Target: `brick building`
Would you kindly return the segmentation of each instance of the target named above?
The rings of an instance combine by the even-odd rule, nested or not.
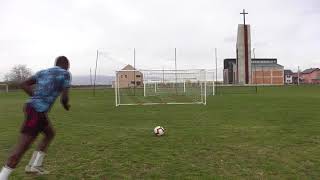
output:
[[[257,84],[278,85],[283,85],[284,83],[284,68],[283,66],[278,64],[276,59],[260,58],[256,58],[258,59],[251,59],[251,66],[250,72],[252,73],[250,76],[251,78],[249,82],[252,82],[249,84]],[[224,62],[224,71],[223,75],[224,83],[227,84],[238,84],[237,78],[237,72],[236,59],[225,59]]]

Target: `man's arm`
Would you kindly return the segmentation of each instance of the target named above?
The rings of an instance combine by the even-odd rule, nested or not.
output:
[[[69,102],[69,90],[68,88],[64,88],[62,91],[60,100],[62,105],[63,106],[65,110],[69,111],[70,107]]]
[[[32,77],[24,81],[20,84],[20,86],[29,96],[33,96],[33,94],[32,85],[36,84],[36,81],[34,77]]]

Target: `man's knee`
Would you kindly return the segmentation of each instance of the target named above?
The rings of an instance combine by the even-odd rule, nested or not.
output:
[[[45,135],[47,139],[51,140],[55,137],[56,133],[52,128],[51,130],[46,132]]]
[[[52,129],[51,135],[51,139],[52,139],[56,136],[56,132],[53,130]]]
[[[51,140],[54,138],[56,133],[55,132],[55,131],[50,122],[49,122],[47,126],[43,129],[43,133],[44,133],[46,139]]]

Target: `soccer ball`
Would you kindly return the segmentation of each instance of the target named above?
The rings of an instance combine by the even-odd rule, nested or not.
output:
[[[158,126],[154,128],[154,133],[156,136],[160,136],[164,135],[165,131],[166,130],[162,127],[160,126]]]

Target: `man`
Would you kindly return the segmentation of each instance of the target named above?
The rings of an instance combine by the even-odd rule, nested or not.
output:
[[[21,134],[17,145],[12,152],[7,161],[5,166],[2,169],[0,173],[0,180],[7,180],[12,171],[17,165],[26,151],[34,141],[39,133],[43,133],[44,137],[34,152],[30,161],[25,169],[26,173],[32,173],[40,175],[44,174],[48,174],[48,172],[42,169],[42,162],[48,147],[55,135],[55,132],[49,120],[47,115],[57,97],[61,94],[61,103],[64,109],[68,111],[70,107],[69,103],[68,90],[70,86],[70,73],[68,72],[69,66],[69,60],[64,56],[56,57],[55,67],[40,71],[27,80],[21,83],[21,87],[30,97],[24,108],[25,116],[25,120],[21,129]],[[32,89],[33,85],[35,89]]]

